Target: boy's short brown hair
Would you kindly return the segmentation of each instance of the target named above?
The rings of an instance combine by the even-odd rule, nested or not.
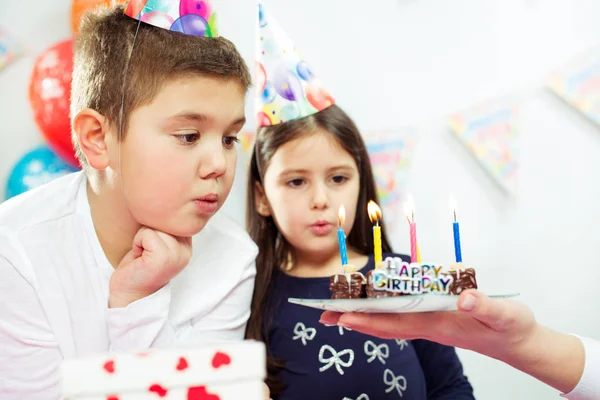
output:
[[[165,29],[142,23],[124,14],[124,6],[116,6],[86,14],[82,20],[75,43],[75,48],[71,103],[71,117],[86,108],[91,108],[105,116],[112,125],[118,128],[122,97],[124,92],[122,135],[127,131],[128,117],[133,110],[152,101],[167,81],[189,75],[202,75],[225,80],[234,79],[246,90],[251,86],[251,79],[247,66],[233,43],[226,39],[197,37],[169,31]],[[82,166],[88,165],[73,132],[73,140],[77,156]],[[132,50],[132,45],[137,29],[137,36]],[[126,66],[131,53],[131,59]]]

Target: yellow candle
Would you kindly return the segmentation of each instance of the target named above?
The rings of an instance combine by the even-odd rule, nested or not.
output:
[[[421,262],[421,258],[420,249],[417,241],[417,251],[416,249],[417,255],[417,262],[419,263]]]
[[[373,227],[374,245],[374,262],[376,266],[379,262],[382,262],[382,253],[381,232],[381,228],[378,224]]]
[[[375,266],[382,261],[382,251],[381,232],[381,228],[379,225],[379,221],[382,217],[382,212],[378,205],[373,201],[369,201],[368,206],[368,212],[370,220],[374,223],[373,229],[374,247],[374,260]]]

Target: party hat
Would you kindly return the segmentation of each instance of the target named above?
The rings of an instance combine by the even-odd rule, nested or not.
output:
[[[311,115],[323,110],[334,104],[334,99],[322,85],[298,51],[291,40],[279,24],[266,10],[264,4],[259,0],[258,9],[258,53],[256,57],[256,94],[257,122],[259,126],[267,126],[279,124]]]
[[[130,0],[126,9],[125,14],[133,18],[152,25],[169,30],[194,36],[211,37],[218,37],[216,14],[211,0]]]

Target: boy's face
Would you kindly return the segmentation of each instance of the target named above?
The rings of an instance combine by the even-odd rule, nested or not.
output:
[[[299,254],[310,257],[327,257],[338,250],[337,236],[339,207],[343,204],[347,213],[344,225],[345,230],[348,234],[354,223],[359,192],[360,178],[357,166],[354,160],[328,132],[318,129],[314,135],[308,135],[286,143],[277,149],[265,172],[264,183],[264,192],[267,196],[258,201],[259,213],[263,214],[265,204],[268,204],[269,211],[283,235]]]
[[[224,202],[232,187],[237,159],[236,138],[245,123],[244,104],[245,92],[241,84],[234,80],[223,81],[208,77],[193,76],[167,82],[150,104],[139,107],[130,114],[128,130],[125,138],[120,144],[120,169],[125,203],[134,219],[141,224],[177,236],[187,237],[198,233]],[[119,169],[119,143],[115,143],[110,155],[110,164]]]

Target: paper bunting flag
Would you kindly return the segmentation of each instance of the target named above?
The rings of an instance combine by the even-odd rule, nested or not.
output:
[[[594,122],[600,125],[600,49],[597,49],[584,56],[577,58],[562,69],[556,72],[549,77],[547,84],[548,88],[570,105]]]
[[[378,197],[382,210],[387,229],[393,231],[393,227],[398,225],[398,217],[402,215],[402,204],[406,196],[405,191],[413,156],[417,141],[416,132],[411,128],[403,130],[380,133],[373,133],[365,135],[366,146],[368,150],[377,187]]]
[[[251,152],[253,148],[256,132],[252,131],[243,131],[238,134],[238,138],[240,141],[241,148],[243,153],[246,154]]]
[[[23,51],[22,48],[10,34],[4,29],[0,26],[0,71],[16,59],[23,55]]]
[[[519,112],[516,102],[509,100],[498,100],[483,104],[470,110],[452,115],[449,120],[449,127],[455,135],[497,183],[510,195],[517,195],[517,180],[519,167],[518,148],[518,140],[519,134],[517,125]]]

